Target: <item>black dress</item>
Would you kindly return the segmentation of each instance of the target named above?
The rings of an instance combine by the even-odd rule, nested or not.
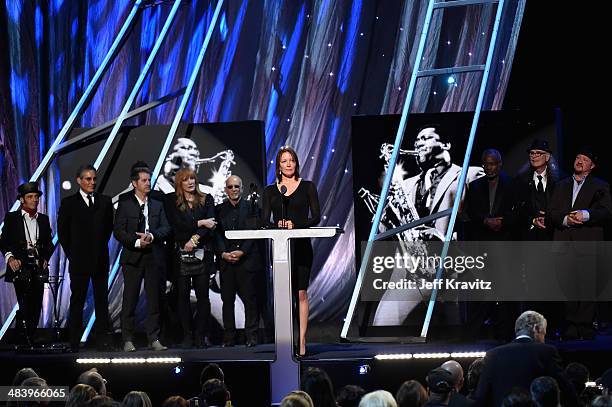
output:
[[[262,219],[264,224],[270,225],[270,218],[272,214],[274,227],[283,217],[283,198],[286,202],[286,208],[285,219],[292,221],[296,229],[306,228],[317,225],[320,221],[320,207],[316,187],[312,181],[301,180],[295,191],[290,195],[283,197],[276,184],[269,185],[264,189]],[[313,251],[310,239],[291,239],[291,256],[292,286],[294,291],[308,289],[310,275],[313,259]]]

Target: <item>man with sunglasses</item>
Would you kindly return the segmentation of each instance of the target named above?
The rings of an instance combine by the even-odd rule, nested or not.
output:
[[[236,332],[234,311],[236,294],[241,297],[245,310],[245,331],[246,347],[256,346],[259,321],[256,299],[256,277],[262,266],[261,256],[258,249],[258,245],[252,240],[230,240],[225,237],[225,230],[234,230],[255,229],[259,213],[259,208],[242,198],[243,186],[241,178],[233,174],[225,182],[225,193],[228,199],[216,207],[216,218],[218,222],[216,230],[216,250],[220,260],[221,295],[223,302],[223,315],[224,335],[223,346],[234,346],[236,342],[235,337]]]

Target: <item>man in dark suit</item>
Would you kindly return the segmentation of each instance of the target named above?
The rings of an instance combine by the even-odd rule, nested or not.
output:
[[[250,347],[257,344],[258,325],[259,321],[256,298],[256,277],[262,266],[261,255],[258,249],[258,245],[252,240],[233,240],[225,238],[225,231],[251,229],[255,228],[258,217],[258,207],[242,199],[242,181],[240,177],[233,175],[226,180],[225,193],[229,199],[216,207],[217,230],[216,237],[216,248],[220,258],[221,295],[223,302],[224,346],[233,346],[235,342],[235,322],[234,307],[236,294],[240,295],[245,309],[245,329],[246,345]]]
[[[22,206],[16,211],[7,213],[4,220],[4,224],[0,240],[0,249],[4,255],[7,266],[5,280],[14,284],[19,308],[16,315],[16,327],[20,335],[21,345],[32,346],[34,333],[40,317],[42,305],[44,282],[48,280],[48,262],[53,253],[51,230],[48,216],[38,212],[38,204],[42,193],[35,182],[29,182],[18,186],[18,197]]]
[[[487,149],[482,154],[482,165],[486,176],[472,181],[468,186],[465,202],[465,210],[470,220],[469,231],[469,240],[478,241],[501,241],[510,240],[509,227],[505,218],[510,214],[512,204],[511,179],[501,171],[503,163],[500,151],[493,149]],[[480,338],[486,334],[482,331],[485,327],[485,320],[494,321],[489,326],[494,328],[496,337],[505,341],[509,339],[513,333],[512,323],[519,313],[516,309],[516,304],[511,302],[489,302],[474,301],[466,303],[468,319],[467,323],[468,329],[466,335],[476,335]],[[502,269],[495,271],[502,274]]]
[[[532,380],[541,376],[551,376],[558,382],[564,402],[564,406],[577,406],[577,400],[575,391],[565,376],[561,367],[559,354],[556,348],[544,343],[547,323],[545,318],[540,314],[534,311],[526,311],[517,318],[515,325],[516,338],[511,343],[497,347],[487,352],[484,362],[484,366],[476,392],[476,402],[478,406],[500,406],[504,398],[515,386],[528,391]]]
[[[534,139],[527,150],[528,158],[528,166],[517,175],[513,181],[513,188],[512,208],[507,217],[507,225],[511,227],[514,239],[526,241],[548,241],[552,240],[553,227],[546,222],[546,216],[551,198],[559,178],[559,169],[548,142],[540,139]],[[534,310],[547,315],[549,332],[556,333],[560,327],[562,318],[562,304],[555,302],[532,302],[524,304],[526,308]],[[525,256],[525,274],[516,278],[523,278],[528,290],[536,292],[541,289],[542,279],[539,267],[531,257]]]
[[[546,224],[546,213],[559,176],[556,164],[552,156],[552,150],[546,140],[535,139],[527,150],[529,162],[529,166],[527,170],[520,173],[514,180],[513,190],[515,197],[513,204],[512,218],[517,239],[535,241],[547,241],[552,239],[552,227]]]
[[[109,262],[108,244],[113,228],[113,209],[110,197],[95,193],[96,181],[96,169],[91,165],[83,165],[78,169],[76,179],[80,191],[63,199],[61,203],[57,222],[59,241],[69,261],[70,284],[71,292],[69,318],[69,338],[72,351],[77,352],[82,332],[83,311],[90,279],[92,283],[96,318],[95,332],[98,350],[112,350],[110,344],[108,302],[108,288]]]
[[[554,228],[553,240],[563,242],[574,241],[572,242],[589,241],[596,242],[604,240],[604,226],[612,217],[612,205],[608,183],[591,175],[598,159],[591,149],[583,148],[577,153],[573,168],[573,175],[559,182],[552,197],[549,207],[549,221]],[[590,339],[594,338],[593,322],[595,311],[596,285],[597,259],[597,244],[566,243],[555,245],[557,267],[563,287],[570,296],[579,298],[582,302],[567,302],[566,307],[566,318],[568,325],[564,335],[566,339]]]
[[[132,166],[131,175],[132,185],[135,190],[121,194],[115,218],[114,235],[123,247],[120,262],[123,267],[124,285],[121,316],[122,334],[124,343],[123,350],[129,352],[136,350],[133,342],[135,319],[135,311],[138,300],[141,284],[144,278],[147,308],[147,315],[145,325],[149,344],[152,349],[160,351],[168,349],[159,341],[160,321],[160,298],[161,292],[159,264],[164,262],[164,253],[163,242],[165,237],[169,235],[171,230],[165,214],[162,202],[148,198],[151,190],[151,171],[145,162],[137,162]]]

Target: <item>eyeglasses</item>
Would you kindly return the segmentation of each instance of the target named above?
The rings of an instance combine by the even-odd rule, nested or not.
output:
[[[546,154],[546,152],[540,151],[529,151],[529,156],[538,157],[542,156],[542,155]]]
[[[242,187],[239,185],[226,185],[226,188],[229,189],[239,189]]]

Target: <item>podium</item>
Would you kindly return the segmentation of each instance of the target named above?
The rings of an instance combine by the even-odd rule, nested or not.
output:
[[[289,246],[289,240],[297,238],[317,238],[332,237],[343,231],[337,227],[314,227],[307,229],[277,229],[243,230],[226,231],[225,234],[228,239],[272,239],[273,256],[272,260],[273,268],[274,306],[275,336],[276,358],[272,363],[270,371],[272,404],[279,405],[283,397],[291,391],[299,389],[300,383],[299,364],[295,358],[293,350],[293,329],[292,306],[291,277],[291,262]]]

